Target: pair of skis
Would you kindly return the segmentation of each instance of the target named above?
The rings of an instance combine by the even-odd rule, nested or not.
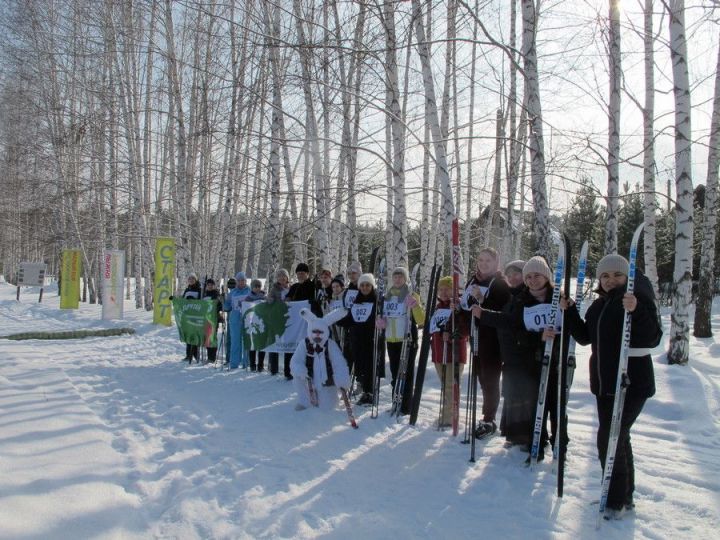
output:
[[[428,291],[427,312],[424,325],[414,389],[409,423],[414,426],[417,420],[430,349],[430,323],[435,310],[438,281],[442,274],[442,266],[434,265],[431,274],[430,286]],[[452,346],[453,384],[453,410],[452,427],[454,436],[458,434],[459,424],[460,382],[459,363],[459,349],[456,314],[454,310],[450,321],[453,342]],[[453,305],[457,300],[459,293],[459,282],[463,269],[459,239],[459,224],[456,218],[452,223]],[[440,399],[443,404],[444,394]]]
[[[567,332],[564,324],[562,324],[560,336],[560,350],[557,374],[557,425],[553,451],[557,468],[557,495],[562,498],[564,487],[564,474],[567,438],[565,431],[567,426],[567,404],[575,367],[575,343]],[[545,342],[533,435],[530,457],[531,468],[537,464],[544,424],[546,399],[551,367],[554,339],[550,339]],[[564,318],[559,311],[560,292],[563,288],[565,297],[570,297],[571,251],[569,238],[564,234],[559,247],[559,252],[554,275],[553,293],[548,324],[554,328],[558,317]],[[579,308],[583,300],[585,274],[587,262],[588,244],[586,240],[581,248],[576,286],[575,301]]]
[[[379,405],[380,383],[381,376],[380,367],[380,362],[384,365],[385,359],[385,348],[383,336],[383,331],[376,327],[374,332],[373,367],[373,387],[371,411],[371,418],[377,418],[379,413]],[[385,259],[381,259],[377,274],[376,299],[375,314],[376,320],[383,316],[385,291]]]
[[[606,507],[620,432],[626,392],[630,382],[627,374],[631,332],[631,314],[625,310],[623,322],[623,339],[621,347],[610,432],[606,454],[606,461],[603,471],[600,500],[596,528],[600,528]],[[567,404],[576,366],[575,343],[568,335],[566,343],[564,324],[561,333],[561,341],[564,345],[560,352],[560,361],[558,371],[558,431],[555,435],[554,455],[557,459],[557,497],[563,497],[566,444],[566,438],[563,431],[566,427]],[[530,460],[531,466],[537,463],[544,413],[545,400],[552,352],[553,340],[547,340],[545,347]],[[560,251],[554,277],[554,291],[549,322],[553,327],[558,313],[559,293],[563,271],[570,263],[569,239],[565,235],[560,247]],[[644,227],[642,223],[636,228],[631,241],[626,293],[634,293],[638,245]],[[583,299],[584,283],[586,274],[588,245],[584,242],[580,253],[575,296],[575,305],[579,311]],[[569,297],[569,271],[565,271],[565,294]]]
[[[413,328],[413,318],[412,309],[408,307],[406,315],[406,325],[398,369],[397,378],[393,392],[393,399],[390,414],[396,416],[399,420],[401,416],[402,403],[405,392],[406,379],[410,356],[410,352],[413,346],[412,330]],[[413,295],[413,286],[417,281],[417,272],[419,268],[419,263],[414,266],[408,286],[408,295]]]
[[[341,397],[351,426],[356,430],[358,427],[350,401],[347,389],[345,388],[339,388]],[[319,404],[318,393],[312,378],[308,375],[306,377],[306,381],[310,398],[310,404],[314,407],[318,407]]]
[[[606,507],[610,484],[615,461],[617,447],[621,426],[622,417],[626,393],[630,382],[627,373],[631,334],[631,313],[625,310],[623,322],[623,335],[616,384],[615,395],[611,425],[601,485],[601,493],[596,528],[600,528]],[[627,280],[626,293],[634,294],[638,243],[644,224],[640,224],[635,231],[631,243],[629,258],[629,270]]]

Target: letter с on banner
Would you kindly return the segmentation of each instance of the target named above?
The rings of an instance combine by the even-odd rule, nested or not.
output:
[[[168,326],[172,325],[172,304],[169,298],[173,293],[173,287],[175,271],[175,238],[160,237],[156,239],[155,260],[154,293],[153,323]]]

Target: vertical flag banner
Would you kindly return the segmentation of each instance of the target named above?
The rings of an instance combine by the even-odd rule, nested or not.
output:
[[[217,347],[218,301],[207,299],[200,300],[175,298],[171,301],[175,315],[175,319],[181,341],[187,344],[208,347]]]
[[[169,297],[173,294],[173,287],[175,272],[175,238],[159,237],[156,239],[155,258],[155,262],[153,310],[153,323],[167,326],[171,326],[172,303]]]
[[[81,250],[73,249],[66,249],[62,251],[61,266],[61,288],[60,309],[78,309],[79,305],[80,289],[80,276],[82,269]]]
[[[125,256],[124,251],[120,250],[104,250],[102,258],[102,320],[123,319],[124,287]]]

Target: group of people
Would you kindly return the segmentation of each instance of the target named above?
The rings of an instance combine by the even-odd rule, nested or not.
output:
[[[295,268],[296,281],[291,286],[289,271],[280,268],[265,293],[259,280],[248,281],[243,271],[230,280],[222,311],[229,313],[229,366],[264,371],[264,351],[244,351],[241,334],[241,310],[243,301],[308,301],[309,308],[301,313],[307,321],[307,337],[299,343],[294,354],[269,353],[269,373],[278,374],[281,355],[284,374],[288,380],[294,379],[298,395],[297,410],[319,402],[326,406],[337,405],[337,388],[348,392],[354,379],[357,385],[355,395],[357,405],[372,404],[375,377],[385,378],[385,350],[389,361],[393,389],[401,376],[405,378],[398,412],[409,415],[418,342],[418,326],[423,326],[427,312],[404,267],[394,268],[381,307],[374,275],[364,272],[357,261],[347,268],[347,279],[324,268],[314,281],[305,262]],[[431,358],[441,382],[442,394],[438,427],[451,424],[453,369],[463,370],[470,352],[482,396],[481,418],[471,431],[480,440],[500,431],[508,446],[518,446],[528,453],[532,442],[545,342],[553,339],[550,381],[556,380],[561,340],[554,338],[559,326],[550,329],[547,324],[553,293],[553,272],[543,257],[511,261],[501,271],[499,254],[492,248],[481,249],[476,258],[476,270],[456,298],[451,276],[439,278],[430,330]],[[658,344],[662,334],[651,284],[645,276],[638,272],[633,295],[625,292],[629,270],[628,261],[619,255],[608,255],[598,262],[596,298],[582,318],[572,300],[563,297],[559,304],[565,329],[580,345],[591,345],[590,370],[591,391],[596,397],[599,425],[597,444],[601,464],[605,464],[623,332],[624,312],[631,313],[632,327],[628,369],[629,381],[607,506],[610,511],[620,514],[633,506],[634,471],[630,429],[655,389],[650,349]],[[548,384],[538,460],[544,459],[544,447],[561,432],[563,452],[568,442],[566,429],[557,429],[567,421],[556,416],[557,386]],[[200,298],[197,276],[191,275],[183,297]],[[208,280],[204,295],[216,294],[214,281]],[[402,355],[407,355],[407,369],[401,372]],[[498,427],[497,418],[502,395],[504,399]],[[208,349],[208,360],[216,357]],[[198,353],[189,348],[188,356]]]
[[[550,376],[538,459],[542,459],[547,441],[553,443],[557,432],[562,433],[561,452],[567,448],[567,418],[557,418],[557,375],[561,339],[555,339],[559,329],[547,325],[553,290],[553,273],[544,258],[537,256],[527,261],[513,261],[505,267],[504,276],[498,272],[497,253],[488,248],[478,257],[476,273],[471,280],[466,295],[480,341],[477,371],[483,394],[483,418],[475,432],[481,437],[496,430],[494,417],[498,404],[498,383],[502,372],[503,409],[500,429],[509,446],[518,445],[528,452],[532,443],[542,363],[546,341],[553,339]],[[647,399],[655,393],[651,349],[659,344],[662,334],[652,287],[648,279],[638,270],[633,293],[626,292],[629,270],[629,262],[621,255],[611,254],[598,261],[596,272],[598,287],[593,291],[597,296],[582,317],[572,299],[561,297],[559,304],[565,329],[579,345],[591,345],[589,373],[591,390],[596,399],[598,418],[597,448],[601,464],[605,465],[614,405],[624,328],[624,316],[627,311],[631,318],[630,348],[628,352],[628,382],[606,510],[617,518],[634,506],[634,460],[630,438],[630,429],[638,417]],[[548,415],[550,420],[550,434],[546,427]]]

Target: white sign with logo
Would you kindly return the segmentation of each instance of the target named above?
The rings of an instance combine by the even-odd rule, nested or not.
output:
[[[542,332],[550,326],[551,313],[552,309],[551,304],[545,303],[530,307],[524,307],[523,317],[524,325],[528,331]],[[560,329],[561,325],[560,323],[561,319],[559,311],[556,317],[556,328]]]
[[[106,250],[103,252],[101,269],[102,275],[102,320],[123,319],[124,284],[125,258],[124,251],[120,250]]]
[[[401,302],[397,296],[394,296],[389,299],[385,301],[384,308],[384,315],[390,318],[395,318],[406,317],[407,313],[407,309],[404,302]]]
[[[485,286],[481,286],[476,284],[469,284],[461,296],[461,307],[466,310],[470,310],[474,304],[482,304],[488,292],[489,288]]]
[[[356,298],[359,294],[359,290],[355,289],[349,289],[345,291],[345,295],[344,300],[346,308],[350,309],[354,303]]]
[[[354,303],[351,308],[352,317],[355,322],[366,322],[371,316],[374,304],[370,302],[363,302],[361,303]]]
[[[17,284],[27,286],[43,286],[46,270],[46,264],[44,263],[21,262],[19,267]]]
[[[446,308],[439,308],[441,309],[436,309],[430,322],[430,333],[436,333],[446,329],[449,331],[448,322],[451,316],[451,310]]]

